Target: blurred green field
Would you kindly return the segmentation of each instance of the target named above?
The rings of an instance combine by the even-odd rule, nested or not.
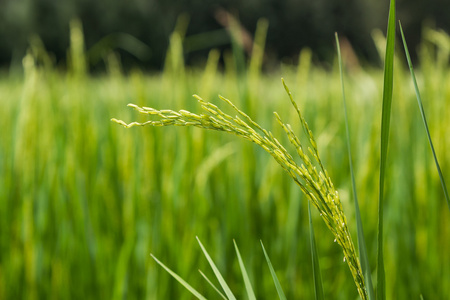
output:
[[[191,295],[150,258],[151,252],[209,298],[217,296],[196,270],[212,273],[194,237],[199,236],[240,300],[245,292],[233,246],[236,239],[259,299],[276,299],[276,292],[258,240],[263,241],[289,299],[313,299],[314,291],[310,254],[307,203],[300,190],[269,155],[254,145],[230,135],[193,128],[139,128],[125,129],[109,121],[113,117],[129,121],[146,119],[125,105],[131,103],[163,109],[201,111],[193,93],[221,106],[218,93],[230,99],[287,146],[288,141],[271,112],[275,111],[301,135],[300,124],[279,79],[284,77],[316,137],[323,162],[340,193],[351,231],[356,232],[346,145],[339,73],[336,65],[327,69],[312,65],[308,50],[302,51],[299,66],[283,66],[276,72],[266,75],[253,65],[245,72],[240,72],[231,56],[225,56],[225,69],[217,71],[218,52],[212,52],[204,67],[186,70],[176,47],[172,47],[164,73],[145,74],[137,70],[124,74],[116,57],[112,54],[107,58],[108,73],[96,76],[86,75],[83,52],[74,39],[70,72],[60,72],[37,44],[24,59],[24,75],[1,74],[0,82],[0,299],[192,299]],[[417,107],[410,76],[399,54],[396,63],[385,211],[387,299],[436,299],[446,299],[450,293],[450,217]],[[376,253],[379,142],[381,117],[382,69],[354,68],[345,78],[356,179],[369,254],[374,270]],[[417,74],[432,136],[445,178],[450,181],[450,118],[450,73],[448,49],[430,41],[423,42]],[[315,214],[315,228],[326,299],[357,299],[358,294],[340,249],[319,217]]]

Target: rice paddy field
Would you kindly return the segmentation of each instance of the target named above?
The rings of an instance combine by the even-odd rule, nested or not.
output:
[[[113,117],[128,121],[145,121],[149,118],[127,107],[128,103],[157,108],[200,112],[200,106],[191,95],[196,94],[228,110],[217,94],[228,98],[287,146],[289,141],[273,115],[274,110],[301,136],[301,126],[280,81],[284,78],[316,138],[323,162],[340,195],[352,234],[357,235],[346,144],[341,85],[337,64],[327,68],[312,64],[310,51],[302,50],[298,65],[281,65],[277,71],[266,73],[260,71],[261,57],[252,58],[249,68],[237,65],[234,56],[224,54],[224,67],[218,67],[220,53],[213,50],[203,66],[188,68],[184,66],[180,48],[172,44],[164,71],[155,75],[136,70],[122,72],[117,55],[112,54],[105,59],[108,71],[102,75],[88,75],[81,37],[74,32],[72,37],[71,62],[69,71],[60,71],[39,43],[33,44],[23,62],[23,74],[1,73],[0,81],[0,299],[194,299],[189,293],[151,258],[151,253],[210,299],[219,297],[197,271],[213,274],[196,241],[196,235],[200,238],[238,298],[247,299],[232,240],[238,245],[258,299],[277,299],[277,294],[260,245],[261,239],[269,255],[288,299],[314,299],[314,290],[309,239],[307,200],[292,180],[266,152],[253,144],[224,133],[181,127],[136,127],[126,129],[110,121]],[[387,299],[448,299],[450,294],[450,214],[439,181],[403,54],[399,52],[396,58],[389,155],[387,164],[385,218],[385,266]],[[355,176],[370,262],[375,271],[381,111],[383,69],[357,65],[344,73]],[[416,73],[437,155],[446,181],[450,182],[450,76],[448,35],[430,30],[422,44]],[[341,249],[314,209],[313,219],[326,299],[358,299],[358,294]]]

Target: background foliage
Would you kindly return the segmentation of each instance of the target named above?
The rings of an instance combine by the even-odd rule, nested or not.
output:
[[[244,1],[226,0],[178,1],[174,0],[154,1],[131,0],[127,1],[116,0],[100,1],[72,0],[2,0],[0,6],[0,64],[20,67],[22,58],[31,38],[36,35],[41,38],[49,51],[54,54],[56,60],[64,65],[69,44],[69,22],[76,18],[80,19],[85,29],[86,48],[92,51],[89,58],[96,65],[102,52],[112,49],[121,52],[122,63],[126,66],[138,65],[153,69],[162,69],[170,34],[174,31],[177,18],[184,13],[191,18],[188,23],[186,37],[192,37],[186,40],[185,54],[187,63],[192,64],[203,58],[212,47],[230,48],[230,38],[216,18],[220,8],[238,16],[245,30],[254,33],[258,19],[265,18],[269,21],[269,29],[267,39],[267,56],[270,61],[296,61],[298,53],[304,47],[312,48],[316,60],[331,62],[334,56],[333,35],[336,30],[341,36],[348,38],[359,57],[376,64],[379,60],[370,36],[374,28],[385,29],[388,1],[360,0],[337,1],[333,0],[286,0]],[[420,40],[423,23],[435,23],[437,28],[450,29],[450,23],[447,13],[450,9],[450,2],[443,0],[422,1],[418,0],[398,1],[398,14],[403,23],[412,53]],[[129,49],[130,40],[120,34],[130,35],[144,44]]]
[[[263,242],[289,299],[311,299],[314,293],[310,254],[307,206],[298,188],[269,155],[252,144],[223,134],[192,128],[135,128],[126,130],[108,121],[113,117],[129,120],[146,120],[125,106],[128,102],[160,108],[200,110],[191,95],[196,93],[213,102],[219,93],[231,99],[264,127],[272,129],[275,136],[288,145],[271,112],[276,111],[301,134],[300,125],[278,78],[285,77],[314,134],[325,165],[339,191],[350,224],[354,224],[339,75],[335,64],[328,70],[311,65],[311,53],[304,49],[298,66],[281,66],[278,74],[264,75],[259,69],[238,74],[233,56],[224,59],[224,72],[217,72],[218,52],[212,51],[204,68],[185,68],[179,43],[171,44],[164,72],[150,76],[136,70],[125,75],[115,54],[106,56],[108,74],[94,77],[87,74],[82,34],[79,25],[72,23],[69,72],[56,69],[37,39],[23,60],[24,77],[3,73],[0,85],[0,299],[71,298],[101,298],[190,299],[189,294],[149,257],[151,252],[206,295],[213,295],[196,270],[210,271],[194,239],[199,236],[234,290],[244,293],[233,245],[235,238],[245,262],[258,298],[273,299],[277,296],[258,241]],[[420,118],[410,78],[400,56],[396,61],[392,138],[388,163],[385,210],[387,295],[388,299],[417,299],[421,293],[425,299],[443,299],[450,294],[449,243],[450,218]],[[382,81],[382,70],[354,68],[346,74],[346,91],[357,185],[371,265],[375,263],[377,209],[378,159]],[[421,44],[420,69],[417,73],[431,132],[444,175],[448,176],[450,168],[449,146],[450,76],[448,49],[432,42],[435,35],[450,41],[446,34],[428,30]],[[317,215],[313,213],[326,299],[355,299],[357,293],[340,249]]]

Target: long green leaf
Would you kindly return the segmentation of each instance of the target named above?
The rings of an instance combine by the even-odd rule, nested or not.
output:
[[[261,240],[261,245],[267,262],[273,279],[277,292],[279,296],[280,300],[287,300],[277,276],[266,251],[262,242]]]
[[[341,87],[343,98],[344,113],[346,129],[347,145],[350,171],[351,175],[353,193],[355,201],[355,211],[357,231],[357,239],[358,245],[359,257],[364,278],[366,287],[366,291],[368,295],[369,300],[375,299],[371,274],[371,270],[368,257],[362,222],[360,212],[357,194],[355,179],[352,161],[351,146],[351,141],[350,137],[345,93],[343,73],[342,59],[339,40],[337,33],[335,34],[337,49],[339,66],[341,82]]]
[[[399,26],[401,34],[405,52],[407,60],[414,86],[417,100],[422,119],[426,132],[431,149],[434,159],[439,176],[446,201],[449,209],[450,209],[450,201],[448,191],[446,185],[435,151],[429,131],[428,125],[425,114],[419,90],[416,79],[407,45],[404,35],[402,27],[399,20]]]
[[[308,200],[309,229],[310,227],[310,239],[312,259],[313,271],[314,284],[315,292],[315,299],[318,300],[323,300],[324,298],[322,282],[322,278],[320,268],[317,250],[315,241],[315,237],[312,220],[311,216],[310,203]]]
[[[383,97],[382,112],[381,137],[380,169],[378,213],[378,247],[377,268],[377,300],[386,300],[385,281],[385,275],[383,249],[383,213],[384,191],[384,184],[388,146],[390,122],[393,85],[393,75],[395,44],[395,29],[396,25],[395,18],[395,0],[391,0],[389,14],[387,32],[386,54],[385,58],[384,75]]]
[[[220,291],[212,282],[201,270],[198,270],[199,272],[202,276],[213,288],[220,296],[223,299],[227,300],[227,299]]]
[[[172,276],[180,283],[189,291],[196,297],[201,300],[205,300],[207,299],[203,296],[196,290],[190,285],[185,281],[178,275],[166,266],[161,262],[152,254],[150,254],[153,259],[161,266]]]
[[[256,297],[253,290],[251,283],[244,264],[240,254],[239,250],[235,241],[234,239],[233,241],[234,245],[237,255],[240,267],[244,282],[246,290],[249,300],[256,300]]]
[[[223,289],[229,300],[236,300],[235,296],[234,296],[226,282],[218,269],[211,258],[206,250],[200,241],[198,237],[196,237],[199,244],[212,269],[215,275]]]

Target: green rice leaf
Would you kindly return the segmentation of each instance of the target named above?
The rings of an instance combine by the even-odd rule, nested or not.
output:
[[[240,268],[242,273],[243,278],[246,290],[249,300],[256,300],[256,297],[253,290],[251,283],[244,264],[240,254],[239,250],[235,241],[234,239],[233,241],[234,245],[238,259]]]
[[[211,281],[201,270],[198,270],[199,272],[202,276],[213,288],[221,297],[223,299],[227,300],[227,299],[220,291]]]
[[[275,284],[276,289],[279,296],[280,300],[286,300],[286,297],[283,291],[280,283],[278,279],[274,269],[269,258],[267,253],[263,245],[262,241],[261,240],[261,245],[266,259],[272,276],[273,280]]]
[[[311,251],[312,257],[313,273],[314,279],[315,295],[315,299],[318,300],[323,300],[324,298],[323,290],[321,273],[320,268],[318,256],[315,240],[315,238],[312,220],[311,216],[310,203],[309,201],[308,204],[308,209],[309,221],[310,235]]]
[[[180,283],[198,299],[202,300],[206,300],[207,299],[203,296],[196,290],[178,275],[166,266],[161,262],[152,254],[150,254],[153,259],[161,266],[173,277]]]
[[[234,296],[229,287],[225,281],[223,277],[206,250],[200,241],[198,237],[196,237],[199,244],[212,269],[224,291],[229,300],[236,300],[235,296]]]
[[[375,299],[371,274],[371,270],[369,262],[361,217],[358,200],[355,179],[352,161],[351,147],[351,143],[349,130],[349,126],[346,102],[344,83],[343,75],[342,58],[340,50],[340,46],[338,37],[337,33],[335,34],[337,49],[339,66],[341,82],[341,87],[343,96],[344,116],[346,128],[347,146],[348,151],[349,163],[350,170],[352,183],[352,188],[355,201],[355,212],[357,231],[357,237],[359,256],[361,267],[365,281],[366,291],[369,300]]]
[[[420,94],[416,79],[407,45],[402,28],[400,21],[399,26],[401,34],[405,52],[408,64],[413,82],[417,100],[421,116],[423,121],[427,136],[431,149],[434,159],[439,176],[446,201],[449,209],[450,209],[450,201],[448,192],[444,178],[437,158],[431,137],[428,126]]]
[[[384,183],[387,157],[390,122],[391,108],[393,88],[393,72],[395,43],[395,0],[391,0],[389,14],[387,32],[386,54],[385,58],[384,75],[383,97],[382,112],[381,137],[380,170],[380,177],[378,211],[378,240],[377,275],[377,299],[382,300],[386,299],[384,262],[383,251],[383,213],[384,191]]]

